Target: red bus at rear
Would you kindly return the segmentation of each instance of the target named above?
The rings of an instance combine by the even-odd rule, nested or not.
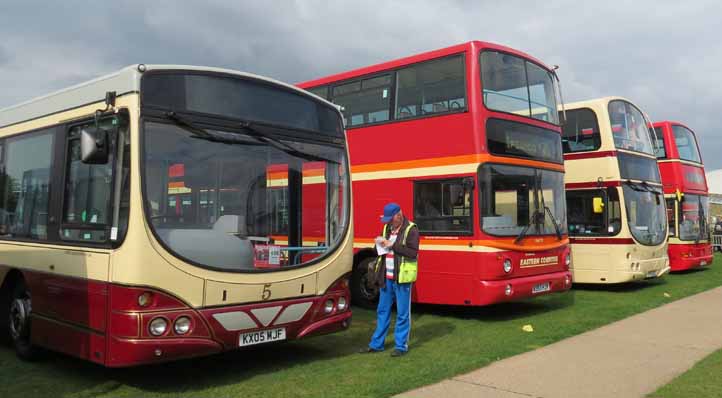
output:
[[[708,226],[709,212],[708,189],[705,176],[704,167],[696,137],[693,131],[681,123],[668,121],[654,123],[655,132],[658,140],[657,155],[666,200],[669,225],[669,254],[671,271],[681,271],[710,265],[713,259]]]

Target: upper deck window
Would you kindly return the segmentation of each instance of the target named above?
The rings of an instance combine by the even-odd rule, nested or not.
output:
[[[458,55],[413,65],[413,66],[397,71],[397,88],[395,117],[399,119],[464,110],[466,106],[464,68],[464,56]]]
[[[658,159],[667,159],[667,154],[665,144],[665,139],[663,133],[662,128],[658,127],[655,127],[654,130],[657,140],[657,144],[655,150],[655,154]]]
[[[633,151],[654,155],[654,150],[651,139],[651,134],[648,128],[646,119],[641,112],[633,105],[628,102],[620,100],[614,100],[609,102],[608,108],[611,128],[614,142],[617,149]]]
[[[673,125],[672,128],[676,146],[679,154],[680,159],[694,162],[701,163],[701,158],[698,149],[697,143],[694,134],[687,128],[677,125]]]
[[[571,153],[598,150],[601,146],[601,137],[597,118],[595,112],[587,108],[581,108],[566,111],[567,122],[562,126],[562,145],[564,153]]]
[[[343,112],[347,126],[355,126],[386,121],[390,119],[390,108],[391,74],[384,75],[335,86],[332,91],[332,101],[337,104],[343,107]]]
[[[553,79],[551,73],[535,64],[518,57],[512,55],[494,51],[483,51],[481,55],[481,73],[484,104],[488,109],[510,113],[558,124],[558,114]]]

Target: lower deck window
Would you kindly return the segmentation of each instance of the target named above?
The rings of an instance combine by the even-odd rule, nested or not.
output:
[[[473,186],[473,178],[463,179],[438,180],[430,181],[415,181],[414,186],[414,219],[418,226],[421,233],[428,234],[472,234],[471,201],[471,193]]]
[[[569,234],[572,236],[592,236],[596,235],[605,236],[609,236],[616,235],[621,230],[621,214],[619,196],[616,188],[610,188],[606,189],[576,190],[569,190],[566,192],[569,226]]]

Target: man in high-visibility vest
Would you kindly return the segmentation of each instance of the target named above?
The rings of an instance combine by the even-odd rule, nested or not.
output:
[[[419,245],[419,232],[416,224],[407,219],[403,214],[399,205],[395,203],[389,203],[384,208],[384,213],[380,220],[384,224],[381,236],[376,238],[378,258],[369,272],[369,279],[379,288],[379,302],[377,308],[377,326],[368,346],[361,349],[361,353],[370,353],[384,351],[384,343],[390,324],[391,309],[395,300],[397,313],[394,335],[395,339],[395,348],[391,355],[395,357],[405,355],[408,351],[408,343],[411,325],[410,313],[411,305],[411,293],[412,285],[416,280],[418,268],[417,257]]]

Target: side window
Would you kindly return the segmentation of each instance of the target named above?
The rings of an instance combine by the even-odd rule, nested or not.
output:
[[[569,153],[598,150],[601,146],[601,137],[598,123],[596,115],[591,109],[581,108],[582,109],[566,110],[567,121],[562,127],[562,145],[564,153]],[[560,118],[563,117],[560,111]]]
[[[63,206],[62,222],[60,236],[61,240],[99,242],[104,242],[108,240],[113,220],[112,207],[113,200],[112,196],[114,179],[113,168],[116,157],[113,150],[110,151],[109,160],[106,164],[85,164],[81,160],[80,132],[86,125],[72,127],[69,131],[67,136],[66,173]],[[101,120],[101,128],[109,129],[113,127],[110,123],[117,123],[117,118]],[[110,137],[112,142],[116,137]],[[117,148],[114,144],[110,148]]]
[[[373,123],[386,121],[390,119],[390,105],[391,75],[387,74],[362,80],[344,84],[334,87],[332,91],[332,102],[343,107],[343,112],[347,126],[356,126]]]
[[[397,71],[397,89],[395,113],[397,119],[410,118],[425,115],[459,111],[466,108],[464,72],[464,57],[460,55],[426,62]]]
[[[451,179],[453,180],[414,181],[414,220],[417,224],[421,233],[430,235],[437,234],[465,234],[472,233],[472,226],[471,203],[473,183],[473,179]]]
[[[621,230],[621,214],[618,194],[615,188],[610,188],[605,190],[570,190],[566,192],[569,232],[571,236],[576,236],[615,235]],[[595,207],[595,201],[598,203]]]
[[[665,145],[665,141],[662,129],[659,127],[654,127],[654,134],[656,138],[655,156],[659,159],[666,159],[667,155]]]
[[[2,207],[0,215],[0,235],[5,237],[44,240],[48,239],[47,227],[49,210],[49,199],[50,181],[54,135],[52,131],[43,131],[6,139],[4,150],[6,154],[2,176]]]

